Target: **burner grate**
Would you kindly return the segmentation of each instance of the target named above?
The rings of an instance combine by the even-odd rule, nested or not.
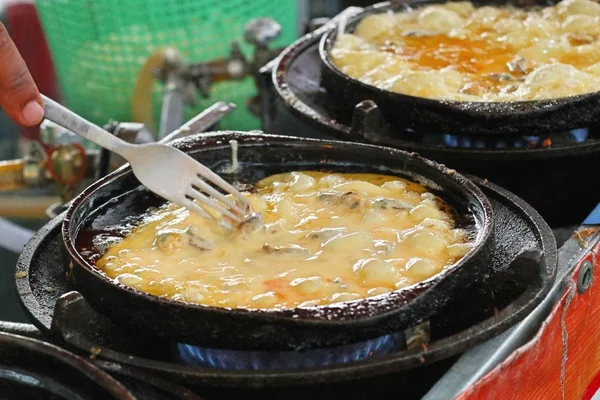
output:
[[[246,370],[291,369],[322,366],[348,363],[374,356],[388,354],[406,347],[403,333],[386,336],[350,345],[330,348],[312,349],[301,351],[239,351],[235,350],[206,348],[185,344],[177,344],[177,352],[181,360],[189,365],[223,369]]]

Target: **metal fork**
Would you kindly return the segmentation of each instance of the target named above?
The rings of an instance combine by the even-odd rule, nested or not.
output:
[[[137,179],[151,191],[164,198],[209,218],[218,219],[193,200],[195,200],[227,217],[233,222],[240,225],[252,211],[248,200],[232,186],[204,165],[178,149],[161,143],[140,144],[132,144],[116,137],[100,127],[90,122],[56,102],[43,95],[45,118],[91,141],[108,150],[118,154],[128,161]],[[212,187],[207,180],[227,194],[232,194],[238,203],[227,198],[225,194]]]

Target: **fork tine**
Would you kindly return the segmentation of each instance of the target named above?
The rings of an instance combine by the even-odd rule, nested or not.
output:
[[[240,192],[231,185],[224,180],[218,175],[202,164],[198,162],[196,163],[197,173],[203,178],[208,180],[222,189],[226,192],[233,194],[237,199],[241,201],[245,206],[248,210],[251,209],[250,203],[248,201]]]
[[[194,189],[193,188],[187,192],[186,195],[195,199],[196,200],[209,207],[215,209],[223,214],[223,215],[228,217],[234,221],[238,222],[242,222],[239,216],[237,216],[224,207],[217,203],[215,200],[211,199],[198,190]]]
[[[215,220],[213,216],[212,216],[203,208],[194,202],[186,198],[185,197],[185,201],[183,201],[181,205],[182,205],[188,209],[188,210],[196,212],[202,215],[206,218]],[[227,223],[224,219],[220,219],[216,221],[226,228],[229,229],[231,228],[231,224]]]
[[[192,185],[197,187],[201,192],[204,192],[219,200],[231,209],[238,213],[239,215],[244,216],[246,212],[240,208],[233,202],[220,192],[214,188],[204,181],[201,177],[196,177],[198,178],[192,181]]]
[[[206,218],[213,219],[213,218],[206,210],[187,198],[186,197],[184,201],[179,201],[180,205],[181,205],[195,212],[201,215]]]

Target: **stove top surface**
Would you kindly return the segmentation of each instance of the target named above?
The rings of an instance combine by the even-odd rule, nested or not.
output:
[[[72,291],[61,256],[60,217],[54,220],[40,231],[23,253],[17,271],[17,282],[23,302],[33,321],[46,337],[98,363],[104,363],[158,377],[188,387],[208,398],[222,398],[226,391],[228,398],[245,398],[249,391],[267,396],[296,395],[300,398],[307,395],[328,398],[341,391],[361,398],[391,387],[406,389],[408,397],[424,393],[447,368],[459,354],[518,321],[542,298],[552,282],[556,263],[556,249],[553,236],[546,224],[527,206],[496,186],[480,181],[482,188],[491,199],[497,220],[495,233],[501,244],[497,246],[492,268],[495,272],[489,280],[473,285],[436,317],[429,321],[429,340],[413,341],[408,350],[394,351],[386,355],[374,355],[362,360],[327,366],[292,369],[226,369],[218,362],[192,366],[183,362],[175,344],[156,338],[145,337],[143,333],[124,330],[93,310],[79,293]],[[537,254],[546,254],[542,259],[521,256],[526,248]],[[413,332],[404,332],[404,346],[408,346],[406,338],[415,336]],[[230,354],[239,365],[240,355]],[[213,352],[213,357],[224,356]]]

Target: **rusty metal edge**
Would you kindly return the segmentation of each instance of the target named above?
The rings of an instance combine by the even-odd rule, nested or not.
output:
[[[567,288],[570,277],[581,261],[600,241],[600,229],[581,226],[559,250],[558,257],[558,269],[555,283],[546,298],[522,321],[494,338],[464,353],[437,383],[430,390],[421,400],[444,400],[456,397],[486,375],[516,350],[531,340],[547,317],[556,303]],[[580,233],[592,229],[597,230],[582,241]]]

